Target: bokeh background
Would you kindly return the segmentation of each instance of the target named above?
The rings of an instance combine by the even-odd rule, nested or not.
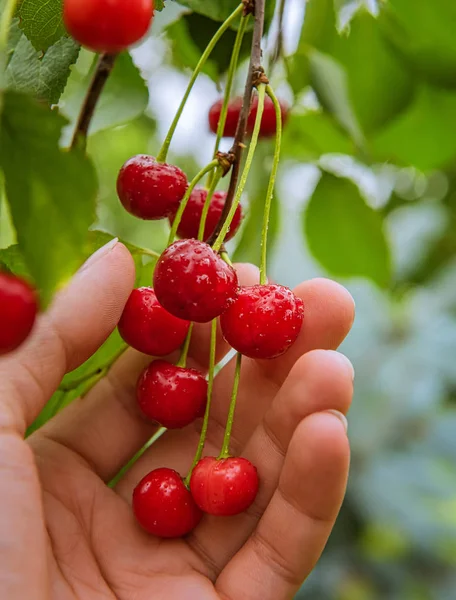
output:
[[[286,0],[282,23],[283,51],[271,74],[272,83],[293,108],[285,136],[271,232],[270,273],[273,279],[290,286],[314,276],[330,276],[347,286],[356,300],[357,316],[353,331],[342,347],[356,368],[355,402],[348,418],[353,454],[348,496],[324,557],[297,597],[301,599],[336,600],[456,600],[456,27],[456,3],[452,0],[398,0],[345,2],[341,0]],[[89,147],[101,180],[97,227],[140,247],[161,251],[168,232],[165,223],[141,223],[123,211],[114,192],[117,172],[122,163],[135,153],[156,154],[187,85],[190,71],[218,24],[188,0],[184,6],[168,0],[164,11],[158,14],[149,37],[129,55],[122,56],[105,92],[91,132]],[[232,38],[225,41],[195,86],[171,149],[171,159],[192,176],[210,160],[214,139],[207,126],[208,107],[220,96]],[[272,142],[261,142],[244,202],[248,212],[242,232],[229,248],[235,259],[258,262],[263,201],[272,154]],[[82,52],[59,106],[71,120],[77,114],[93,64],[93,54]],[[276,49],[281,1],[265,40],[265,63]],[[4,209],[0,226],[2,248],[15,241]],[[235,85],[241,91],[246,72],[243,64]]]

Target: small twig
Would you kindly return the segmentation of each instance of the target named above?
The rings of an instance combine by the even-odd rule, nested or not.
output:
[[[110,54],[106,53],[100,56],[95,72],[81,110],[71,144],[72,149],[79,146],[80,143],[85,144],[87,138],[88,132],[95,110],[96,106],[117,58],[117,54]]]
[[[265,0],[255,0],[254,5],[254,9],[255,19],[250,63],[245,88],[242,107],[235,137],[233,145],[228,154],[232,156],[233,162],[232,174],[225,204],[217,226],[208,242],[211,246],[216,241],[230,212],[239,179],[240,165],[243,151],[248,119],[250,112],[253,89],[259,72],[262,72],[262,56],[261,45],[264,29],[265,7]]]

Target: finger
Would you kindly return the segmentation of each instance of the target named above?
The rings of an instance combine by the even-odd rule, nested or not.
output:
[[[324,279],[317,279],[301,284],[295,291],[303,299],[306,309],[304,327],[294,347],[289,351],[295,363],[300,356],[316,348],[336,349],[348,333],[353,321],[354,305],[351,295],[340,285]],[[232,436],[232,451],[237,454],[241,452],[245,444],[260,421],[290,370],[290,359],[285,355],[277,360],[260,362],[248,359],[243,360],[240,389],[237,402],[236,415]],[[193,426],[185,430],[169,433],[156,443],[126,475],[117,488],[123,496],[128,497],[137,481],[148,471],[161,466],[169,466],[184,474],[189,469],[199,433]],[[223,436],[233,380],[234,360],[221,371],[215,381],[213,403],[206,447],[208,453],[218,454]]]
[[[268,411],[243,450],[242,455],[256,465],[261,484],[257,498],[247,512],[229,519],[206,518],[201,525],[188,539],[189,545],[205,560],[209,567],[209,576],[215,579],[225,565],[242,546],[254,530],[277,488],[288,447],[299,424],[311,414],[332,410],[338,411],[342,419],[349,409],[353,393],[353,367],[346,357],[334,351],[315,350],[305,355],[296,363]]]
[[[31,424],[52,394],[56,391],[64,374],[78,367],[102,344],[115,327],[134,283],[134,263],[127,249],[117,241],[113,241],[95,254],[78,273],[67,287],[57,295],[49,311],[39,317],[37,325],[29,341],[17,352],[0,360],[0,396],[4,404],[2,412],[2,426],[19,432],[23,435],[27,426]]]
[[[136,384],[141,371],[152,361],[150,357],[131,350],[124,355],[101,382],[83,399],[74,402],[43,429],[42,434],[72,450],[84,458],[105,481],[112,479],[119,471],[154,434],[158,427],[143,417],[136,403]],[[190,347],[188,365],[205,373],[210,339],[210,324],[195,326]],[[241,285],[250,285],[257,282],[259,277],[258,267],[246,264],[236,266]],[[219,334],[217,350],[218,358],[222,358],[229,348]],[[177,352],[169,359],[174,360],[178,358]]]
[[[349,463],[349,446],[344,427],[339,419],[330,413],[319,413],[306,418],[296,430],[289,448],[278,488],[252,536],[222,572],[216,583],[216,588],[225,600],[242,598],[246,600],[284,600],[293,597],[318,560],[325,546],[342,503],[346,487]]]

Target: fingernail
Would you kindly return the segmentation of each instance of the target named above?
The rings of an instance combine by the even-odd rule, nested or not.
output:
[[[112,251],[119,241],[118,238],[115,238],[100,248],[84,263],[79,272],[83,272],[94,265],[96,262]]]
[[[339,419],[343,425],[346,432],[348,431],[348,421],[345,415],[339,411],[338,411],[334,409],[331,409],[326,411],[326,412],[331,414]]]
[[[339,361],[344,364],[344,366],[348,368],[350,372],[352,380],[356,379],[355,378],[355,372],[354,367],[351,361],[343,354],[339,352],[336,352]]]

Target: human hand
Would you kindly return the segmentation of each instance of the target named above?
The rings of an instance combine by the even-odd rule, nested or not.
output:
[[[146,535],[135,522],[130,505],[133,488],[147,472],[162,465],[187,473],[200,435],[197,426],[167,433],[130,469],[113,490],[106,485],[157,430],[143,419],[136,407],[134,392],[138,374],[151,359],[130,349],[84,399],[76,401],[26,441],[23,434],[58,387],[64,374],[80,365],[98,348],[115,327],[134,283],[134,264],[127,250],[120,243],[103,248],[57,298],[49,311],[41,316],[32,337],[19,351],[0,360],[0,594],[9,600],[96,600],[100,599],[141,600],[178,598],[184,600],[284,600],[292,597],[317,562],[328,538],[344,496],[350,452],[342,417],[331,411],[347,412],[352,398],[353,369],[346,359],[335,351],[352,326],[354,305],[350,295],[338,285],[326,280],[312,280],[294,290],[304,301],[307,312],[301,337],[286,355],[273,361],[244,360],[232,443],[234,451],[252,461],[258,469],[261,484],[258,497],[248,512],[232,518],[206,517],[195,531],[184,540],[160,540]],[[221,444],[233,373],[232,363],[217,376],[207,452],[216,455]],[[189,365],[204,370],[207,361],[209,334],[208,326],[197,326],[191,346]],[[253,266],[243,265],[238,268],[242,284],[257,283],[258,273]],[[219,358],[228,350],[221,339],[218,348]]]

